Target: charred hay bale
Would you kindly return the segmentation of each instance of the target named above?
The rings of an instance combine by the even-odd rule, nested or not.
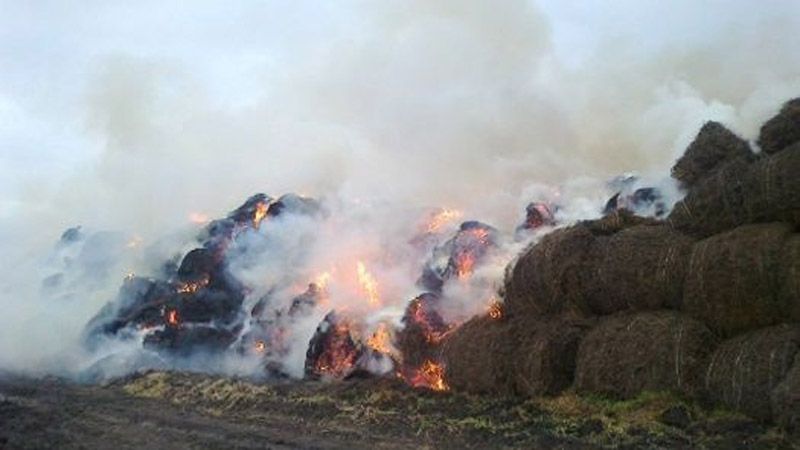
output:
[[[691,395],[698,391],[702,385],[703,368],[708,356],[717,342],[715,336],[700,322],[672,311],[627,313],[606,317],[584,337],[579,346],[576,365],[575,386],[579,392],[606,395],[619,398],[631,398],[644,391],[671,391]]]
[[[784,248],[792,230],[791,226],[780,223],[743,226],[731,231],[711,237],[696,243],[692,251],[684,292],[682,310],[689,315],[705,322],[711,330],[723,337],[730,337],[743,332],[783,322],[789,318],[792,300],[781,296],[782,279],[786,272],[784,266]]]
[[[771,397],[771,404],[774,420],[783,427],[792,432],[800,432],[800,358],[796,353],[794,364],[787,374],[783,381],[773,389]]]
[[[668,218],[670,224],[681,231],[700,237],[705,237],[731,229],[743,224],[782,221],[800,225],[800,142],[772,156],[761,158],[751,164],[742,158],[726,163],[711,176],[701,181],[676,205]]]
[[[515,392],[527,396],[555,395],[572,385],[574,378],[577,351],[580,341],[590,326],[590,322],[570,320],[556,320],[552,321],[519,321],[513,324],[517,347],[514,351],[513,369]]]
[[[700,180],[712,173],[721,163],[738,158],[752,158],[753,154],[747,142],[736,135],[718,122],[710,121],[705,123],[694,140],[689,146],[682,157],[678,159],[671,172],[673,177],[681,182],[683,186],[689,188],[693,186]]]
[[[445,367],[445,380],[453,390],[481,394],[509,394],[513,392],[513,380],[511,370],[511,364],[517,348],[511,326],[507,321],[493,319],[487,316],[480,316],[469,320],[444,338],[442,342],[442,361]]]
[[[589,311],[580,284],[585,261],[595,237],[585,226],[578,226],[557,230],[543,237],[541,241],[525,250],[507,274],[504,290],[504,305],[509,317],[541,316],[561,313],[566,311],[581,315]]]
[[[588,260],[592,262],[582,273],[587,279],[583,285],[587,289],[586,296],[589,307],[594,313],[604,315],[629,309],[640,310],[650,310],[666,307],[676,308],[680,305],[686,271],[694,240],[664,225],[656,226],[640,225],[625,229],[613,235],[598,237],[593,244]]]
[[[578,223],[578,226],[582,226],[596,236],[611,235],[628,228],[640,225],[655,225],[661,223],[659,220],[649,217],[638,216],[625,208],[620,210],[616,210],[606,215],[599,219],[582,221]]]
[[[764,153],[771,154],[776,153],[794,143],[800,141],[800,98],[795,98],[785,103],[778,114],[767,121],[761,128],[758,143]]]
[[[784,381],[796,357],[800,343],[800,324],[783,324],[778,326],[761,329],[723,342],[711,356],[704,377],[705,393],[708,400],[746,414],[759,420],[770,421],[773,417],[771,398],[774,389]],[[788,398],[779,392],[780,401],[791,401],[791,396],[797,396],[793,391]]]

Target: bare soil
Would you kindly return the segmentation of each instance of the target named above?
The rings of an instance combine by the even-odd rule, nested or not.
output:
[[[488,448],[556,448],[571,449],[600,448],[797,448],[796,440],[782,432],[728,413],[703,414],[693,405],[684,406],[692,421],[679,427],[662,424],[656,418],[664,409],[684,403],[662,394],[624,402],[582,398],[573,394],[537,401],[514,398],[490,398],[412,389],[393,379],[357,380],[337,383],[307,382],[265,384],[206,375],[152,372],[103,385],[81,385],[53,378],[37,379],[5,375],[0,378],[0,448],[109,448],[188,449],[240,448],[303,449]]]

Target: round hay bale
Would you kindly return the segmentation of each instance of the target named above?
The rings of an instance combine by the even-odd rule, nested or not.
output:
[[[541,316],[561,313],[567,311],[581,315],[588,312],[581,287],[581,274],[584,269],[584,260],[594,239],[592,233],[585,227],[580,225],[553,231],[536,244],[523,251],[507,275],[504,290],[504,304],[509,317]]]
[[[697,242],[692,251],[684,293],[682,311],[705,322],[711,330],[723,337],[731,337],[740,333],[786,321],[789,317],[790,303],[780,295],[782,282],[784,247],[793,228],[787,224],[775,223],[759,225],[749,225]]]
[[[609,236],[625,229],[639,225],[650,225],[660,223],[656,220],[637,216],[623,210],[614,212],[600,219],[580,222],[573,226],[553,231],[536,244],[529,246],[507,270],[503,291],[505,307],[509,317],[541,316],[546,315],[565,314],[577,317],[589,316],[591,312],[586,300],[586,294],[589,290],[587,284],[594,282],[589,275],[591,268],[596,265],[596,257],[591,251],[597,236]]]
[[[707,366],[704,383],[706,397],[713,402],[744,413],[756,419],[768,421],[773,418],[771,395],[773,391],[786,377],[796,357],[800,343],[800,324],[783,324],[759,330],[723,342],[712,355]]]
[[[586,267],[584,274],[588,279],[585,284],[588,304],[593,313],[604,315],[629,309],[640,310],[652,310],[664,307],[679,308],[681,300],[686,270],[691,252],[693,240],[666,226],[651,226],[641,225],[625,229],[611,236],[605,237],[598,237],[592,246],[592,255],[589,259],[595,263]]]
[[[555,395],[572,385],[574,378],[576,358],[579,343],[591,324],[584,321],[555,320],[557,321],[539,321],[513,324],[518,344],[515,353],[513,366],[515,391],[520,394],[530,396]]]
[[[781,221],[800,225],[800,143],[797,143],[772,156],[761,158],[751,164],[743,158],[726,163],[711,176],[700,181],[684,198],[676,204],[668,218],[669,223],[674,227],[686,233],[701,237],[707,237],[736,227],[743,224]]]
[[[778,114],[767,121],[761,128],[758,143],[764,153],[771,154],[776,153],[796,142],[800,141],[800,98],[795,98],[785,103]]]
[[[795,354],[795,361],[793,365],[782,382],[776,386],[771,395],[771,404],[774,420],[783,427],[792,432],[796,432],[800,431],[800,358]]]
[[[645,391],[662,391],[667,390],[692,395],[700,389],[706,360],[716,343],[716,338],[702,323],[672,311],[627,313],[606,317],[584,337],[579,346],[576,365],[575,386],[578,392],[600,394],[620,398],[631,398]]]
[[[784,253],[782,265],[783,270],[782,279],[783,280],[779,296],[789,307],[789,316],[791,321],[796,322],[800,322],[800,235],[796,234],[791,236],[784,247]]]
[[[776,221],[782,221],[800,225],[800,142],[770,157],[763,158],[753,165],[748,175],[745,179],[745,211],[747,223],[754,223]]]
[[[678,159],[671,171],[673,177],[681,182],[682,186],[690,188],[713,172],[721,163],[738,158],[752,158],[753,154],[747,142],[736,135],[718,122],[710,121],[705,123],[694,140],[689,146],[682,157]]]
[[[513,390],[511,371],[511,363],[513,355],[517,348],[510,324],[504,320],[495,320],[485,315],[469,320],[444,338],[442,342],[442,361],[445,367],[445,380],[453,390],[481,394],[491,393],[496,394],[511,394]]]
[[[745,179],[751,167],[749,159],[745,158],[737,158],[723,164],[710,175],[696,183],[683,199],[676,203],[667,219],[668,223],[675,228],[685,233],[698,237],[706,237],[732,228],[748,222],[744,210],[746,190]]]

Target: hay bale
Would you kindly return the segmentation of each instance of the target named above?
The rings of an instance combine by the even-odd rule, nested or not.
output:
[[[734,228],[747,222],[747,218],[744,212],[745,198],[745,178],[751,167],[750,160],[743,158],[739,158],[727,162],[720,166],[714,173],[698,182],[687,194],[682,200],[676,203],[667,219],[669,224],[682,232],[699,237],[705,237]]]
[[[509,394],[513,392],[513,382],[511,374],[511,363],[513,353],[517,348],[511,326],[507,321],[491,319],[487,315],[473,318],[445,337],[442,343],[442,361],[445,366],[445,380],[453,390],[474,393]]]
[[[680,305],[685,277],[693,240],[666,226],[654,226],[640,225],[625,229],[611,236],[598,237],[592,246],[591,256],[587,259],[593,263],[587,266],[583,274],[587,279],[585,283],[588,305],[594,313],[604,315],[628,309],[647,310],[668,307],[676,308]]]
[[[790,320],[794,322],[800,322],[800,235],[796,234],[790,237],[784,247],[784,251],[782,263],[782,284],[780,290],[779,297],[788,304]]]
[[[795,354],[795,361],[793,365],[782,382],[773,389],[771,397],[771,404],[774,420],[783,427],[792,432],[796,432],[800,431],[800,358]]]
[[[800,225],[800,142],[770,157],[763,158],[753,165],[748,175],[745,179],[745,203],[746,223],[755,223],[775,221],[782,221]]]
[[[525,249],[506,271],[506,277],[503,289],[505,308],[510,317],[536,316],[560,314],[564,313],[575,316],[585,316],[591,313],[586,301],[586,269],[594,264],[590,251],[597,236],[611,235],[627,228],[639,225],[659,223],[653,219],[636,216],[627,211],[616,211],[600,219],[580,222],[573,226],[553,231],[537,243]]]
[[[590,324],[584,321],[555,320],[557,321],[538,321],[513,324],[518,345],[514,352],[513,370],[515,391],[523,395],[533,396],[557,394],[567,388],[573,383],[578,345],[588,329]]]
[[[579,392],[599,394],[622,398],[631,398],[644,391],[672,391],[690,395],[698,391],[702,385],[704,363],[716,343],[716,338],[702,323],[672,311],[627,313],[606,317],[583,338],[578,350],[575,380],[575,387]]]
[[[567,312],[582,315],[588,312],[581,286],[581,274],[584,269],[584,261],[594,239],[593,234],[584,226],[579,225],[553,231],[536,244],[523,251],[506,276],[504,291],[504,305],[509,317],[541,316]]]
[[[753,154],[746,141],[736,135],[718,122],[710,121],[705,123],[694,140],[689,146],[682,157],[678,159],[671,172],[673,177],[681,182],[684,187],[690,188],[713,172],[721,163],[739,158],[752,158]]]
[[[706,323],[711,330],[723,337],[730,337],[743,332],[783,322],[789,318],[790,300],[781,297],[780,291],[782,283],[784,248],[792,230],[791,226],[779,223],[758,225],[747,225],[696,243],[692,252],[684,291],[682,311]]]
[[[742,158],[726,163],[711,176],[700,181],[684,198],[676,204],[668,218],[669,223],[678,230],[700,237],[705,237],[732,229],[743,224],[781,221],[800,225],[800,169],[800,142],[770,157],[761,158],[752,164]]]
[[[760,420],[768,421],[773,418],[771,395],[776,387],[784,381],[796,357],[800,343],[800,324],[784,324],[755,331],[726,341],[713,353],[706,370],[704,384],[707,398],[716,403],[741,412]],[[780,399],[788,399],[784,395]]]
[[[800,98],[795,98],[785,103],[778,114],[767,121],[761,128],[758,143],[764,153],[773,154],[778,152],[792,144],[800,141]]]

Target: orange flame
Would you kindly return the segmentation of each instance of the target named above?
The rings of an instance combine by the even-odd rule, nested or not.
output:
[[[207,277],[206,277],[197,281],[191,282],[185,282],[176,288],[177,293],[186,294],[192,294],[196,292],[207,285],[209,281]]]
[[[380,305],[381,301],[378,291],[378,283],[372,274],[368,272],[363,262],[359,261],[357,264],[357,269],[358,281],[362,289],[367,296],[369,304],[373,306]]]
[[[253,218],[253,227],[258,229],[262,221],[266,216],[268,209],[268,204],[265,202],[259,202],[256,207]]]
[[[434,214],[427,226],[426,231],[429,233],[436,233],[446,224],[461,217],[464,214],[460,211],[452,209],[443,208],[438,213]]]
[[[326,290],[330,281],[332,277],[331,273],[326,271],[317,276],[313,282],[317,289],[322,290]]]
[[[500,320],[503,316],[503,311],[502,306],[494,297],[490,303],[488,310],[489,317],[495,320]]]
[[[377,352],[382,354],[391,355],[395,353],[392,343],[392,335],[389,327],[385,322],[381,322],[373,334],[367,339],[367,346]]]
[[[177,310],[173,309],[172,309],[167,312],[166,318],[168,324],[174,326],[178,326],[179,324],[179,318]]]
[[[444,366],[427,359],[422,365],[408,381],[409,384],[414,387],[422,387],[437,391],[448,391],[449,387],[445,380],[444,373]]]

